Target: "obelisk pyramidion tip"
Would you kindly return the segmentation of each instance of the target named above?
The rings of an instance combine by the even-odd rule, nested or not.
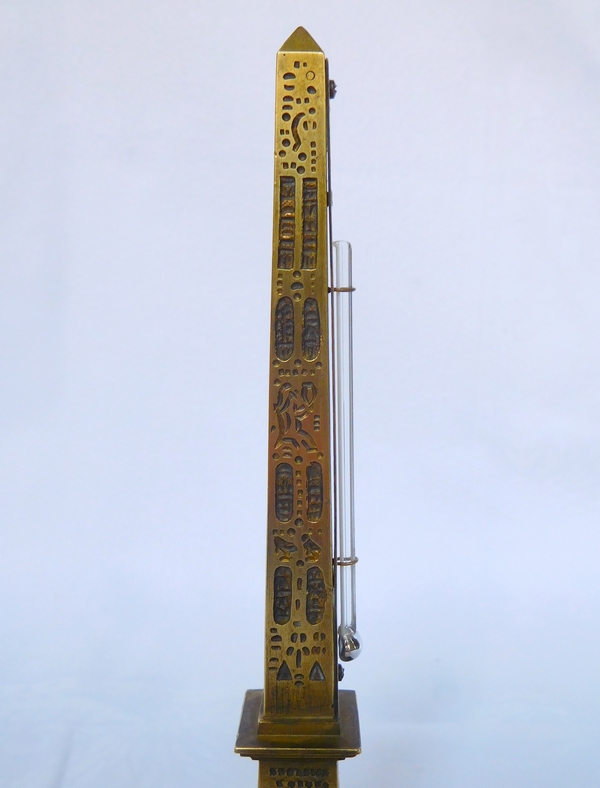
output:
[[[285,42],[279,50],[281,52],[322,52],[321,48],[306,30],[306,29],[300,26],[292,34]]]

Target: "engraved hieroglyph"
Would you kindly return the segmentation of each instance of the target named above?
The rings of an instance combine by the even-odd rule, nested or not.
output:
[[[319,355],[321,343],[320,320],[318,304],[316,298],[309,297],[304,301],[303,312],[302,341],[302,350],[304,358],[309,361],[315,360]]]
[[[292,356],[294,348],[294,309],[292,301],[289,297],[283,297],[279,299],[275,312],[274,335],[275,353],[278,359],[286,361]]]
[[[313,523],[318,522],[322,514],[323,500],[323,475],[321,463],[316,462],[311,462],[306,469],[307,495],[307,519]]]
[[[280,207],[279,232],[278,255],[278,268],[283,269],[292,269],[294,265],[295,233],[295,177],[282,176],[279,183]]]
[[[293,481],[293,468],[287,463],[281,463],[276,466],[275,477],[275,508],[277,519],[281,522],[289,522],[293,514],[293,494],[294,490]]]
[[[301,384],[299,389],[288,382],[279,385],[276,401],[273,406],[276,417],[276,424],[272,428],[272,432],[277,431],[274,448],[277,449],[287,444],[298,451],[303,446],[306,451],[310,453],[318,452],[318,446],[313,434],[315,423],[308,431],[304,427],[304,422],[314,411],[317,400],[318,391],[312,380]]]
[[[273,618],[277,624],[284,624],[289,621],[291,614],[292,586],[292,573],[290,568],[280,566],[275,570],[274,577],[274,587]],[[281,640],[280,636],[276,636]]]
[[[280,51],[277,58],[277,115],[275,149],[273,261],[270,374],[268,536],[267,559],[267,636],[264,707],[258,728],[288,720],[316,719],[319,725],[334,723],[337,674],[334,628],[330,478],[330,433],[328,327],[327,171],[326,167],[328,98],[326,65],[323,53],[317,48],[311,51]]]
[[[327,593],[324,582],[323,573],[320,568],[315,566],[307,570],[306,616],[308,622],[313,625],[318,624],[322,621],[327,597]]]
[[[304,556],[306,563],[318,561],[321,551],[321,546],[312,538],[312,534],[309,532],[302,535],[302,539],[303,547],[305,552]]]
[[[316,178],[304,178],[302,192],[302,268],[307,269],[315,269],[317,266],[317,259],[318,249],[317,245],[318,235],[318,192],[317,185],[318,183]]]

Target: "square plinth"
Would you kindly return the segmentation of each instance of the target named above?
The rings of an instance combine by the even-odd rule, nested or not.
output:
[[[277,759],[296,759],[301,758],[339,760],[356,756],[361,752],[360,732],[356,696],[355,692],[350,690],[339,690],[339,712],[340,736],[327,736],[325,740],[319,741],[313,737],[296,736],[291,725],[288,739],[284,741],[282,737],[276,742],[267,742],[258,736],[258,723],[263,697],[263,690],[247,690],[235,748],[236,753],[256,760]]]

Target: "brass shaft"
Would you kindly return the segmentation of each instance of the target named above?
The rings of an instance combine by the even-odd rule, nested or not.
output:
[[[299,732],[332,735],[339,733],[336,716],[336,653],[334,617],[330,483],[330,413],[328,331],[327,132],[328,122],[328,85],[326,57],[306,32],[299,28],[277,54],[273,264],[269,390],[269,483],[268,487],[265,699],[258,731],[272,737],[294,725]]]
[[[329,318],[328,281],[328,151],[329,83],[325,55],[303,27],[296,30],[277,54],[273,262],[269,383],[269,435],[265,663],[265,689],[247,691],[235,751],[259,761],[259,788],[337,788],[337,761],[360,754],[360,736],[355,694],[347,690],[338,694],[331,486]]]

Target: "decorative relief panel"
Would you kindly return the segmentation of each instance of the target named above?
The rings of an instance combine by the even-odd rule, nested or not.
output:
[[[301,267],[304,269],[315,269],[317,265],[318,221],[318,199],[317,178],[303,178],[302,207],[302,260]]]
[[[315,360],[319,356],[321,342],[320,319],[318,303],[315,298],[310,297],[305,300],[303,310],[302,343],[302,352],[305,359],[309,361]]]
[[[323,618],[324,610],[327,594],[322,571],[320,568],[315,566],[308,569],[307,574],[306,616],[307,621],[313,625],[319,624]]]
[[[289,297],[281,297],[278,302],[275,313],[274,333],[275,351],[276,355],[280,360],[285,361],[289,360],[293,354],[294,346],[294,309],[292,301]]]
[[[280,195],[279,204],[280,208],[279,231],[278,260],[278,268],[283,269],[292,269],[294,265],[295,231],[295,178],[292,176],[284,176],[280,178]]]
[[[310,424],[309,416],[313,414],[317,399],[318,389],[312,381],[303,382],[299,390],[294,388],[290,382],[281,383],[277,393],[277,399],[273,407],[275,411],[277,422],[277,429],[278,433],[274,447],[276,449],[286,445],[300,450],[301,444],[308,453],[317,452],[318,447],[312,431],[315,430],[315,420]],[[294,437],[292,429],[292,423],[296,434],[299,437]],[[282,376],[284,370],[279,372]],[[318,423],[320,428],[320,419]]]
[[[311,522],[317,522],[321,517],[323,505],[323,476],[321,463],[316,462],[312,462],[307,466],[306,473],[307,499],[307,519]]]
[[[275,571],[274,576],[273,615],[274,621],[278,624],[284,624],[288,622],[291,616],[292,596],[292,570],[288,567],[279,566]]]
[[[289,522],[293,514],[294,496],[293,469],[288,463],[281,463],[276,467],[275,478],[275,508],[277,519],[282,522]]]
[[[277,394],[277,400],[274,404],[274,408],[277,421],[278,433],[274,448],[279,449],[283,444],[290,443],[297,449],[299,445],[297,440],[288,436],[288,433],[292,425],[292,419],[290,413],[290,407],[294,399],[297,399],[297,391],[293,390],[291,383],[287,382],[279,387]]]
[[[294,407],[296,431],[301,438],[301,442],[304,447],[309,453],[316,452],[318,449],[314,436],[304,428],[304,422],[313,411],[317,397],[317,389],[314,383],[310,382],[302,383],[301,392],[301,397],[302,403]]]

